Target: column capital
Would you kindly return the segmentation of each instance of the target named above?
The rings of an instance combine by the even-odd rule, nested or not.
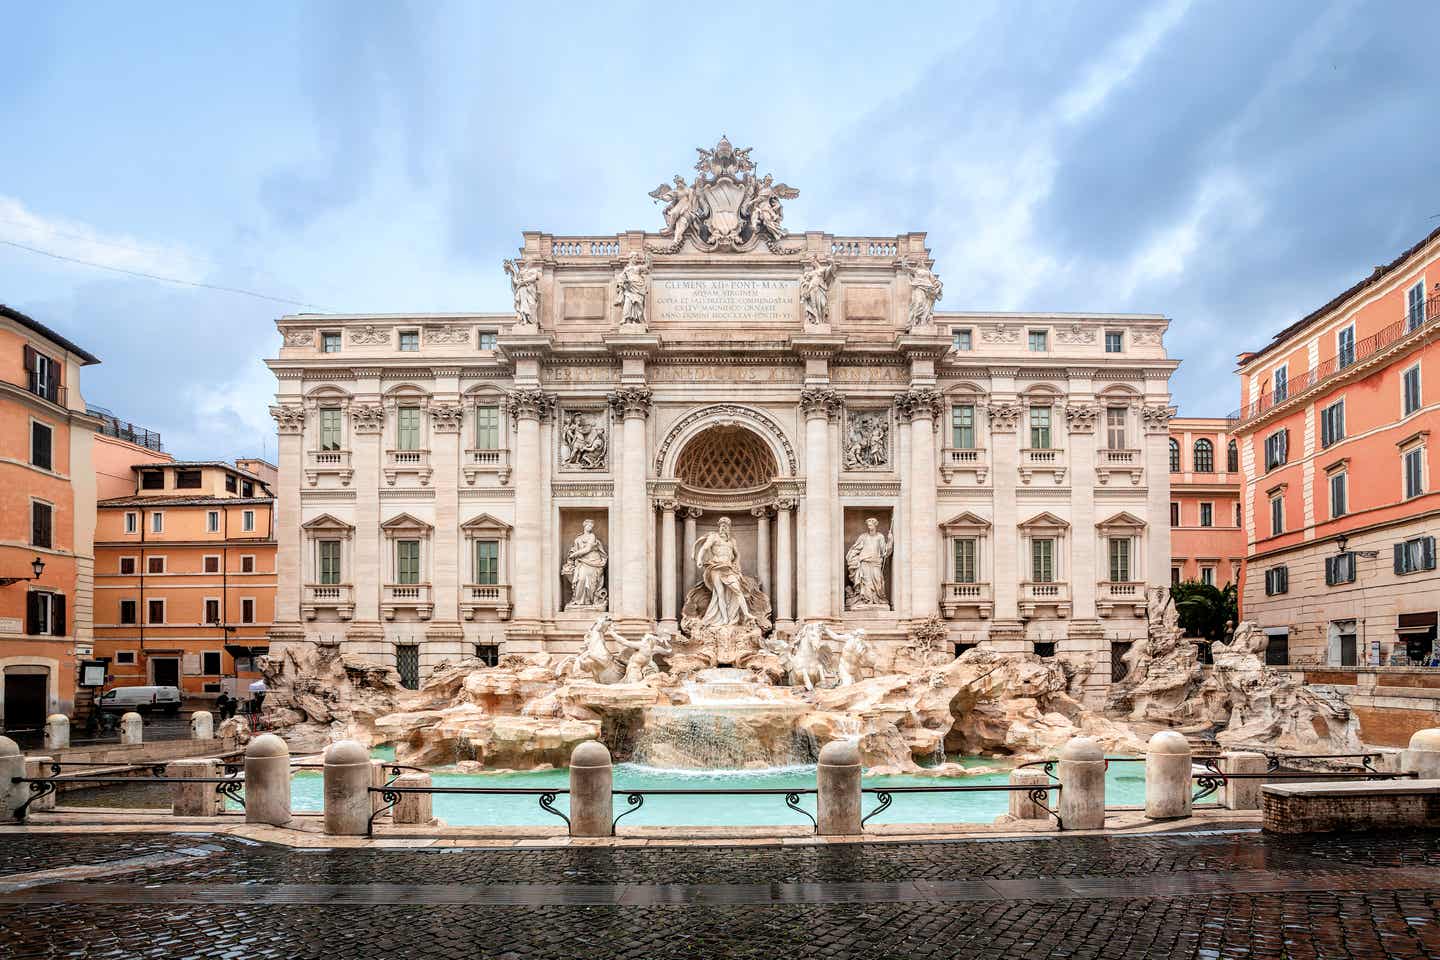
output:
[[[683,509],[684,518],[690,520],[695,520],[701,517],[704,513],[703,509],[693,506],[689,506]]]
[[[993,432],[1015,432],[1022,412],[1021,404],[1007,401],[1005,402],[992,402],[987,406],[986,411],[990,427]]]
[[[376,434],[382,431],[385,420],[385,411],[379,404],[357,404],[349,409],[353,429],[360,434]]]
[[[938,390],[928,387],[916,387],[895,396],[894,403],[899,419],[903,422],[908,422],[914,419],[938,419],[943,405],[943,397]]]
[[[1095,432],[1099,412],[1099,408],[1094,404],[1069,403],[1064,406],[1063,411],[1069,431],[1076,434],[1086,434]]]
[[[768,517],[771,508],[770,505],[763,505],[750,508],[749,513],[753,516],[759,518],[764,518]]]
[[[1168,405],[1146,405],[1142,407],[1141,412],[1142,419],[1148,434],[1168,434],[1169,423],[1174,414]]]
[[[458,433],[461,429],[463,418],[463,409],[459,404],[446,404],[433,405],[429,411],[434,430],[439,433]]]
[[[829,387],[806,387],[801,391],[800,404],[807,419],[826,417],[830,419],[838,419],[844,406],[843,398],[837,391]]]
[[[612,411],[612,415],[617,419],[628,419],[632,417],[647,419],[653,400],[653,393],[649,388],[641,386],[625,386],[607,395],[607,399]]]
[[[509,392],[506,397],[505,404],[507,412],[517,420],[532,419],[544,422],[552,416],[556,405],[556,396],[540,389],[519,388]]]
[[[303,406],[297,405],[282,404],[269,407],[269,412],[276,422],[278,433],[283,434],[299,434],[303,431],[306,414]]]
[[[781,497],[776,500],[775,506],[778,512],[788,512],[794,510],[798,504],[798,499],[793,497]]]
[[[652,499],[652,504],[655,509],[664,513],[673,513],[678,509],[679,505],[678,500],[671,498],[661,498],[657,497]]]

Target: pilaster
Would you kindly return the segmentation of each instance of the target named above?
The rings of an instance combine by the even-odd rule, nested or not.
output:
[[[621,590],[618,604],[613,607],[619,618],[626,620],[651,620],[649,578],[651,566],[649,542],[653,516],[647,503],[646,464],[646,427],[653,394],[646,386],[623,386],[608,397],[614,417],[622,420],[624,454],[621,471],[621,493],[620,541],[622,545],[620,565]]]
[[[994,510],[993,533],[993,580],[995,621],[989,634],[995,638],[1002,621],[1018,621],[1018,593],[1020,579],[1029,579],[1024,567],[1029,559],[1018,556],[1018,445],[1016,436],[1022,408],[1012,400],[994,400],[987,406],[986,415],[989,425],[991,448],[991,476]]]
[[[827,386],[805,388],[801,394],[800,403],[805,417],[806,487],[804,514],[806,549],[803,606],[799,614],[804,620],[826,619],[832,617],[836,609],[833,599],[833,535],[832,531],[835,477],[830,458],[830,422],[839,416],[843,406],[840,394]]]

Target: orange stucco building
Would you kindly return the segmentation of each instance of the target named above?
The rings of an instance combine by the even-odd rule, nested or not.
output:
[[[1249,536],[1244,597],[1245,614],[1288,648],[1291,662],[1300,664],[1407,665],[1433,659],[1440,594],[1434,537],[1440,530],[1440,496],[1434,481],[1440,427],[1440,229],[1417,244],[1239,360],[1242,402],[1232,432],[1239,445],[1244,482],[1245,525]]]
[[[1171,533],[1171,584],[1195,579],[1218,587],[1241,582],[1246,548],[1241,507],[1242,486],[1237,446],[1228,433],[1228,419],[1177,417],[1169,422],[1170,519]]]
[[[92,451],[97,419],[87,414],[80,390],[80,368],[99,362],[93,355],[21,312],[0,305],[0,676],[0,726],[8,732],[38,729],[49,712],[73,713],[86,694],[77,694],[78,666],[90,654],[95,488]],[[38,577],[33,574],[36,561],[44,565]]]
[[[222,462],[159,462],[154,457],[133,463],[127,494],[99,501],[96,540],[96,655],[108,661],[107,686],[159,684],[180,686],[187,697],[215,696],[223,689],[240,694],[255,676],[253,657],[265,652],[267,632],[273,620],[276,577],[272,466],[262,461],[240,460],[235,467]]]

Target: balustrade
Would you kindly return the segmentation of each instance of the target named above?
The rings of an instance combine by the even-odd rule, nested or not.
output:
[[[461,611],[466,620],[475,620],[478,612],[486,610],[496,611],[499,620],[508,620],[512,609],[510,597],[511,586],[507,584],[467,584],[462,588]]]
[[[1055,448],[1025,448],[1020,451],[1019,471],[1022,482],[1028,484],[1035,473],[1049,473],[1057,484],[1063,482],[1066,471],[1066,458],[1064,450]]]
[[[464,451],[462,470],[466,484],[473,485],[481,474],[495,473],[500,484],[507,485],[511,472],[510,451],[504,448],[484,449],[471,448]]]
[[[353,616],[354,606],[353,586],[349,584],[305,584],[302,602],[302,615],[308,620],[315,620],[320,609],[334,609],[341,620],[349,620]]]
[[[402,450],[387,450],[383,471],[387,484],[394,485],[398,476],[403,473],[415,473],[422,485],[428,485],[432,472],[428,450],[418,449],[404,449]]]
[[[1122,613],[1125,607],[1129,607],[1132,616],[1143,617],[1147,614],[1146,583],[1137,581],[1102,581],[1097,584],[1097,611],[1100,616],[1110,616],[1119,609]]]
[[[338,475],[343,485],[348,485],[353,475],[350,450],[309,450],[306,455],[305,479],[310,486],[315,486],[320,476],[330,474]]]
[[[1032,618],[1041,607],[1054,607],[1061,618],[1070,616],[1071,606],[1071,595],[1069,582],[1059,581],[1044,582],[1026,581],[1021,583],[1020,612],[1022,618]]]
[[[945,581],[942,586],[941,612],[946,619],[959,619],[968,614],[986,620],[993,614],[993,591],[990,583]]]
[[[940,454],[940,468],[943,481],[948,484],[956,474],[967,473],[974,474],[976,484],[983,484],[987,481],[990,468],[989,450],[981,448],[964,448],[944,447]]]
[[[381,604],[382,612],[387,620],[394,620],[397,611],[403,609],[414,610],[420,619],[428,621],[433,611],[432,586],[428,583],[416,584],[384,584]]]

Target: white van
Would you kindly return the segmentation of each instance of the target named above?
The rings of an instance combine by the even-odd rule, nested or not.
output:
[[[124,686],[111,689],[103,694],[96,703],[102,711],[123,713],[133,711],[143,713],[154,711],[175,715],[180,711],[181,699],[179,688],[172,686]]]

